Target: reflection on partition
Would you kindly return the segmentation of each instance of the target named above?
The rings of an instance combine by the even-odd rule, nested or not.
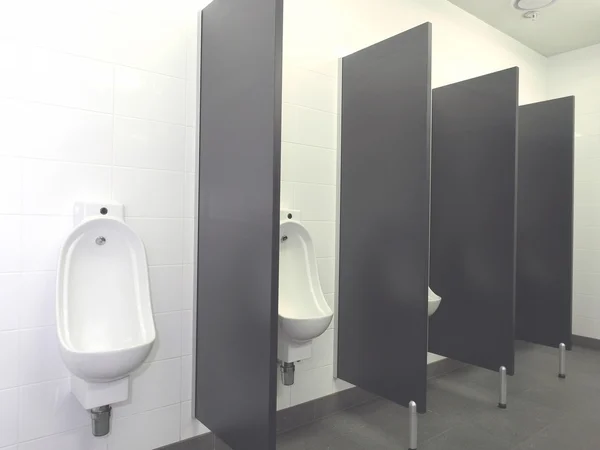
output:
[[[443,299],[439,308],[430,320],[429,351],[461,361],[495,371],[505,365],[508,374],[514,374],[515,239],[518,79],[518,67],[498,72],[433,90],[431,201],[431,288]]]
[[[524,340],[557,348],[562,342],[570,349],[572,329],[573,203],[574,115],[574,97],[567,97],[520,107],[519,115],[518,211],[516,316],[517,338]]]
[[[342,102],[339,263],[338,374],[340,378],[385,398],[406,406],[414,399],[420,412],[425,412],[427,331],[428,248],[429,222],[431,24],[425,24],[343,58],[342,79]]]
[[[202,13],[202,32],[198,263],[197,291],[196,392],[196,417],[234,450],[271,450],[275,448],[276,364],[277,325],[280,150],[282,0],[215,0]]]

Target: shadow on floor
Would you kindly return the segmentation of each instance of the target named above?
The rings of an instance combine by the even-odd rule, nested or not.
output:
[[[600,450],[600,351],[575,347],[567,356],[567,380],[557,378],[558,362],[558,350],[519,342],[517,348],[515,376],[508,379],[508,410],[497,409],[499,381],[498,374],[484,369],[468,366],[428,381],[428,412],[419,416],[419,450]],[[333,415],[307,425],[279,435],[277,441],[277,450],[395,450],[408,448],[408,418],[407,409],[382,399],[377,399],[359,406]]]

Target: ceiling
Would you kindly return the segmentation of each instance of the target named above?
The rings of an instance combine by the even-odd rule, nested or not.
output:
[[[448,0],[452,3],[536,51],[546,56],[550,56],[600,43],[600,0],[559,0],[554,4],[546,8],[539,10],[539,16],[536,21],[523,18],[524,11],[518,10],[512,7],[513,0]]]

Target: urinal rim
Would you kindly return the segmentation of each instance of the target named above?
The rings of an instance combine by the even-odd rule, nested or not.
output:
[[[278,311],[278,317],[289,320],[311,320],[331,318],[335,315],[333,311],[325,299],[325,295],[322,290],[320,278],[318,270],[315,273],[323,299],[322,300],[317,298],[317,308],[321,310],[325,309],[328,312],[321,315],[317,315],[308,317],[296,318],[298,317],[290,317],[289,315],[285,315]],[[316,264],[316,255],[314,249],[314,242],[308,230],[300,221],[292,219],[284,219],[280,221],[280,228],[286,224],[291,224],[297,226],[304,231],[309,238],[312,245],[312,257],[315,258],[315,266]]]
[[[147,256],[143,241],[131,227],[119,218],[94,215],[86,218],[73,228],[69,232],[63,240],[59,253],[55,290],[56,302],[55,315],[59,342],[63,350],[75,355],[94,355],[103,356],[114,355],[126,352],[139,350],[152,345],[156,340],[156,327],[154,321],[154,314],[151,300]],[[72,244],[74,244],[78,236],[84,233],[91,223],[97,224],[103,222],[117,224],[125,228],[133,237],[139,245],[142,259],[144,263],[141,269],[143,280],[148,284],[148,303],[150,319],[149,324],[152,328],[147,331],[148,338],[139,344],[133,346],[116,348],[108,350],[97,351],[89,350],[78,350],[74,348],[69,339],[66,338],[66,327],[60,316],[60,311],[65,309],[61,306],[63,299],[62,290],[65,273],[65,267],[66,253]],[[144,320],[144,328],[148,325]]]

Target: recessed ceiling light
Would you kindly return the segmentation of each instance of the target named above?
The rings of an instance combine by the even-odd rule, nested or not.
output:
[[[558,0],[514,0],[513,5],[516,9],[527,11],[538,10],[550,6]]]

